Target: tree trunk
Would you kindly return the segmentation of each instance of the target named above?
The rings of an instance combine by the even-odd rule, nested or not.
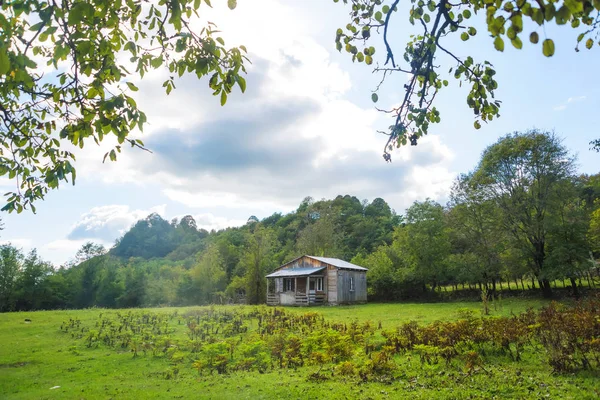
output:
[[[579,293],[576,281],[574,277],[571,277],[570,280],[573,291],[573,295],[576,297],[579,297]]]
[[[552,291],[549,280],[547,279],[543,279],[541,280],[540,281],[540,286],[542,290],[542,293],[545,298],[551,298],[552,296]]]
[[[538,241],[534,245],[535,248],[534,261],[538,273],[542,273],[544,271],[545,251],[545,243],[543,239]],[[542,292],[544,297],[548,298],[552,297],[552,291],[549,280],[545,278],[539,281]],[[532,280],[533,283],[533,277]]]
[[[521,280],[522,290],[525,291],[525,287],[523,278],[521,278]]]

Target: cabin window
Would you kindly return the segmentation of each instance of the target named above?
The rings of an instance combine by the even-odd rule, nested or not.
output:
[[[283,285],[284,291],[295,291],[295,279],[293,278],[284,278],[283,281]]]
[[[349,286],[349,291],[354,291],[355,289],[355,284],[354,279],[351,275],[350,277]]]
[[[309,290],[312,291],[323,291],[323,278],[311,278],[310,281]]]
[[[276,293],[276,283],[275,279],[268,279],[268,293]]]

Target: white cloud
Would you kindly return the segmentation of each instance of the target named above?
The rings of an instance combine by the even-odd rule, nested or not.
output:
[[[68,236],[69,241],[86,240],[100,240],[111,243],[120,236],[122,236],[135,222],[146,217],[152,213],[157,213],[162,216],[165,216],[166,205],[162,204],[151,208],[147,210],[130,210],[129,205],[110,205],[92,208],[89,212],[84,213],[80,218],[73,226]]]
[[[9,244],[17,248],[21,248],[25,252],[29,251],[32,247],[32,240],[27,238],[15,238],[13,239],[0,241],[0,245],[4,245]]]
[[[248,220],[232,219],[221,217],[216,216],[211,213],[204,213],[200,214],[193,215],[197,225],[198,229],[204,229],[208,231],[224,229],[228,227],[235,227],[244,225]]]
[[[569,97],[566,102],[560,105],[553,107],[554,111],[563,111],[571,104],[579,102],[586,100],[586,96],[577,96],[575,97]]]

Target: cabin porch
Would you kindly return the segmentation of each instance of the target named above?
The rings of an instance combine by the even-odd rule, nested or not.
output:
[[[327,294],[324,287],[325,279],[324,275],[304,275],[306,276],[274,277],[268,277],[267,294],[267,305],[279,305],[302,306],[324,304],[327,299]]]

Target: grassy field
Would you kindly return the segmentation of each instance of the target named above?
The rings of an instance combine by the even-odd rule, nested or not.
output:
[[[336,399],[359,398],[363,399],[432,398],[540,398],[573,399],[596,398],[600,397],[600,376],[595,372],[584,371],[562,375],[552,374],[540,350],[534,348],[524,354],[522,362],[513,362],[507,356],[495,355],[485,358],[485,370],[468,375],[460,363],[447,366],[443,363],[422,365],[413,353],[396,356],[399,368],[392,383],[360,382],[355,379],[338,377],[314,383],[306,378],[320,368],[313,365],[292,369],[273,369],[266,372],[233,372],[227,375],[209,374],[200,375],[192,366],[192,360],[182,360],[175,376],[167,372],[173,370],[173,362],[165,357],[143,356],[134,358],[129,350],[118,351],[102,345],[88,349],[83,340],[74,339],[59,329],[63,321],[73,318],[81,319],[83,325],[93,326],[100,313],[111,314],[116,310],[89,309],[72,311],[50,311],[0,314],[0,399],[119,399],[170,398],[257,399],[283,398],[298,399]],[[354,306],[288,309],[294,313],[319,312],[328,320],[348,323],[355,320],[372,322],[388,329],[411,319],[424,323],[455,319],[459,310],[470,309],[478,313],[482,306],[478,303],[458,302],[430,304],[373,304]],[[508,315],[544,305],[545,301],[506,299],[492,311],[492,315]],[[174,330],[172,335],[183,340],[187,327],[175,318],[169,323]],[[151,310],[157,313],[185,313],[199,308],[163,308]]]

